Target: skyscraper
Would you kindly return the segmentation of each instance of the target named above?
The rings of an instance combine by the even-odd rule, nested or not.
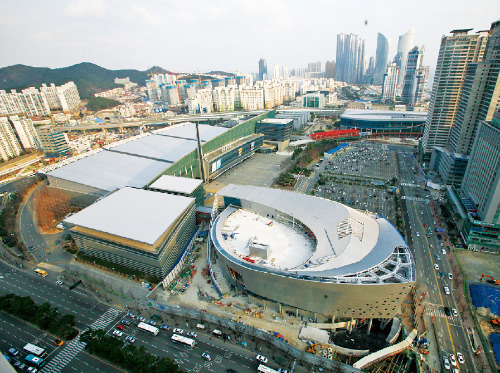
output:
[[[336,68],[335,73],[335,80],[342,81],[349,83],[360,83],[364,74],[365,52],[365,40],[361,39],[359,35],[353,34],[346,35],[346,34],[337,34]]]
[[[273,79],[281,79],[281,69],[279,64],[274,64],[273,71]]]
[[[336,62],[334,61],[327,61],[325,64],[325,78],[330,78],[334,79],[335,78]]]
[[[409,51],[413,47],[414,35],[415,30],[412,28],[404,34],[399,37],[396,57],[397,55],[401,62],[400,68],[400,72],[398,80],[398,85],[402,85],[405,77],[407,65],[407,59]]]
[[[426,92],[429,72],[429,67],[423,65],[424,54],[425,50],[423,46],[416,46],[408,53],[406,71],[403,82],[402,99],[406,105],[412,107],[424,101]],[[401,71],[399,76],[402,75]]]
[[[500,21],[492,24],[487,41],[482,61],[468,63],[465,71],[455,116],[446,148],[434,146],[430,166],[438,171],[444,182],[458,186],[462,183],[478,126],[481,121],[491,122],[495,109],[500,106]]]
[[[483,121],[480,122],[469,163],[461,190],[467,196],[473,200],[477,207],[477,213],[482,221],[492,224],[500,224],[500,112],[497,113],[490,123]]]
[[[394,103],[396,95],[396,89],[398,80],[399,72],[399,68],[396,63],[392,63],[387,66],[383,81],[382,98],[383,103]]]
[[[500,104],[500,20],[492,24],[484,53],[483,60],[477,63],[469,63],[466,70],[460,100],[457,109],[457,113],[451,130],[448,148],[451,152],[457,152],[465,155],[469,155],[472,147],[477,126],[479,122],[483,120],[489,122],[492,120],[495,110]]]
[[[267,76],[268,72],[267,71],[267,63],[265,59],[263,58],[262,57],[259,61],[259,74],[258,79],[260,80],[264,80]]]
[[[387,65],[389,62],[390,44],[390,40],[386,38],[382,33],[378,33],[377,42],[376,57],[374,77],[374,84],[382,85],[383,81],[383,77],[385,73]]]
[[[470,29],[451,30],[451,35],[442,37],[429,109],[421,147],[421,156],[424,160],[428,160],[434,146],[446,146],[448,142],[450,133],[455,117],[462,86],[465,76],[467,65],[472,62],[477,62],[482,60],[485,47],[488,36],[488,32],[483,31],[469,35]]]

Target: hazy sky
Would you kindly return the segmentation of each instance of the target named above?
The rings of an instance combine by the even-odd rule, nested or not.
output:
[[[396,52],[398,36],[415,26],[415,44],[423,44],[426,49],[425,63],[435,68],[441,36],[456,28],[489,29],[492,22],[500,17],[500,2],[496,0],[465,1],[459,0],[377,1],[315,0],[301,1],[287,0],[175,0],[130,1],[126,0],[22,0],[6,1],[2,2],[0,14],[0,67],[18,64],[56,68],[87,61],[112,69],[133,68],[143,70],[156,65],[175,71],[206,71],[213,70],[257,72],[259,58],[266,58],[270,72],[274,63],[285,64],[290,68],[307,67],[307,62],[334,60],[336,53],[336,34],[341,33],[357,33],[367,40],[367,57],[375,54],[377,33],[381,32],[391,39],[391,59]]]

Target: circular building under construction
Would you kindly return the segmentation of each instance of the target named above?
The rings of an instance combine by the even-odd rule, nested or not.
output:
[[[375,214],[363,212],[333,201],[288,191],[243,185],[228,185],[215,196],[210,234],[209,261],[211,268],[215,265],[220,268],[233,285],[261,298],[299,309],[338,317],[361,318],[392,318],[399,312],[401,304],[415,283],[415,264],[411,253],[404,239],[389,221]]]

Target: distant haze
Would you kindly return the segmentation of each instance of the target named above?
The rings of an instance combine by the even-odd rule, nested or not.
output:
[[[291,1],[279,0],[223,0],[213,1],[201,0],[181,1],[159,0],[140,1],[120,0],[54,0],[50,2],[19,0],[3,2],[0,14],[0,67],[18,64],[56,68],[87,61],[112,69],[132,68],[142,70],[157,65],[169,70],[190,72],[215,70],[253,72],[258,72],[258,58],[265,57],[270,68],[276,63],[293,68],[305,68],[308,62],[321,61],[336,60],[336,34],[341,33],[357,33],[367,40],[367,57],[375,55],[377,33],[381,32],[391,40],[391,60],[396,52],[398,36],[415,26],[415,43],[426,45],[425,64],[435,69],[441,36],[456,28],[473,28],[477,31],[487,29],[500,13],[498,0],[466,1],[363,1],[354,2],[330,0]]]

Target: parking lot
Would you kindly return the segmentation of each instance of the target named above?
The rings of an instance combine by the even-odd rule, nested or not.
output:
[[[397,174],[397,169],[395,152],[387,148],[383,148],[377,144],[368,144],[364,143],[348,148],[341,154],[331,159],[325,159],[322,165],[317,166],[318,171],[321,172],[320,182],[315,192],[316,196],[340,202],[358,209],[365,210],[382,215],[396,225],[396,210],[393,188],[394,179]]]

